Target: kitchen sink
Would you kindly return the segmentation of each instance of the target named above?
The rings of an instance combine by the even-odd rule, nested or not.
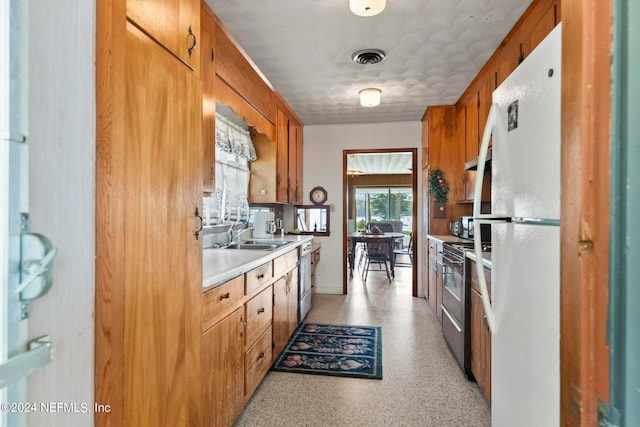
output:
[[[246,240],[248,241],[235,242],[226,247],[226,249],[238,249],[269,250],[273,250],[292,242],[287,241],[274,241]]]

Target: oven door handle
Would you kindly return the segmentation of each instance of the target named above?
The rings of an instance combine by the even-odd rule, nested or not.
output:
[[[446,262],[451,264],[460,265],[464,264],[464,260],[456,260],[449,257],[443,255],[443,260]]]

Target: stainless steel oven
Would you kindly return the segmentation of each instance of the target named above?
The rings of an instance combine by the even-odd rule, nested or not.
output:
[[[443,267],[442,274],[443,292],[441,305],[443,313],[442,329],[444,337],[451,351],[464,373],[468,376],[470,372],[470,336],[469,332],[470,318],[469,308],[466,298],[468,291],[465,279],[465,249],[472,249],[473,243],[443,243]]]

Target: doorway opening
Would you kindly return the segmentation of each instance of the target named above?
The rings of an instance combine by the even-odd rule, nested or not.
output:
[[[399,277],[410,278],[412,295],[416,297],[418,292],[417,279],[417,231],[417,153],[417,148],[390,148],[392,149],[352,150],[343,150],[343,260],[343,293],[347,294],[351,276],[357,274],[359,263],[353,250],[352,239],[348,236],[365,231],[366,225],[372,223],[390,223],[394,233],[404,234],[395,239],[394,246],[397,253],[392,255],[397,262],[397,266],[393,263],[393,269],[399,273]]]

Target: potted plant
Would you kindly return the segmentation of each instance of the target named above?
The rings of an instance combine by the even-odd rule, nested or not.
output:
[[[428,182],[429,186],[428,195],[433,196],[435,200],[434,203],[434,218],[446,218],[446,209],[447,195],[449,191],[449,185],[445,178],[444,173],[441,169],[437,168],[429,171]]]

